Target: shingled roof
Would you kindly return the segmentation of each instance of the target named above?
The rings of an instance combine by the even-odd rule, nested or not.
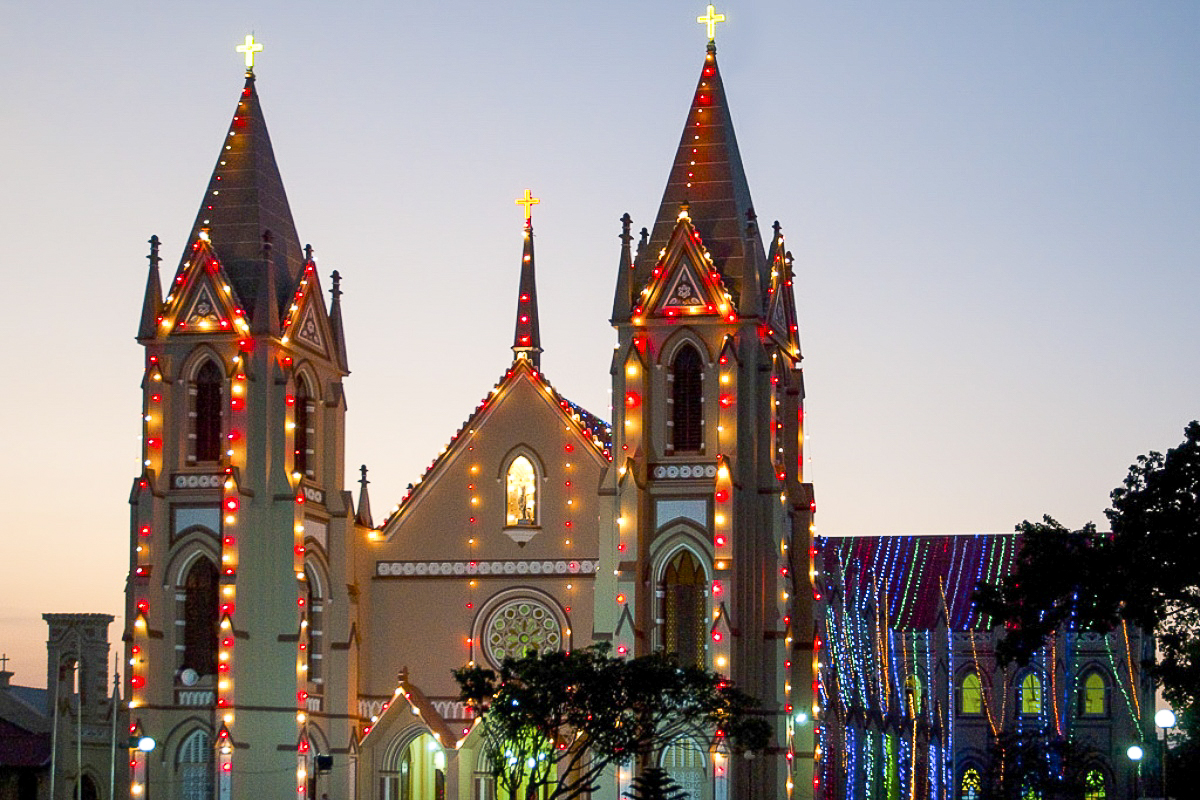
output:
[[[258,306],[257,298],[263,266],[263,233],[269,231],[272,237],[271,254],[278,311],[284,309],[303,269],[304,259],[257,92],[253,73],[249,71],[181,260],[181,268],[192,256],[192,245],[203,230],[207,230],[214,253],[229,276],[236,298],[251,317]]]
[[[951,536],[885,536],[826,538],[820,541],[817,559],[823,575],[828,602],[844,610],[872,608],[881,622],[886,611],[886,626],[895,630],[927,630],[936,628],[944,605],[947,627],[958,631],[991,629],[991,622],[976,611],[972,598],[976,584],[982,579],[993,583],[1013,568],[1020,541],[1019,533]],[[886,610],[878,605],[886,597]]]
[[[634,268],[634,294],[650,280],[660,251],[667,245],[681,209],[685,204],[693,223],[713,259],[713,263],[731,288],[734,299],[740,300],[745,270],[755,263],[764,265],[766,260],[761,239],[756,236],[753,244],[759,251],[756,258],[747,253],[746,227],[753,204],[737,144],[731,115],[716,58],[715,44],[710,43],[648,244],[640,249]],[[754,309],[738,309],[744,314],[757,313]],[[760,275],[760,284],[766,286],[768,277]]]

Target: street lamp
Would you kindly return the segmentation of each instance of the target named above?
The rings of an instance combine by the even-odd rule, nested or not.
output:
[[[1133,794],[1134,800],[1136,800],[1139,794],[1139,784],[1140,762],[1144,755],[1143,748],[1137,744],[1133,744],[1127,750],[1127,756],[1134,764],[1134,790]]]
[[[1169,707],[1157,711],[1154,718],[1155,724],[1163,730],[1161,758],[1161,775],[1162,787],[1161,791],[1164,798],[1168,797],[1166,773],[1167,769],[1168,739],[1168,730],[1174,727],[1177,721],[1175,713]]]

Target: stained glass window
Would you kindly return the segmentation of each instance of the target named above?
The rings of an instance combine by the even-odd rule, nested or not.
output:
[[[177,763],[180,788],[180,797],[184,800],[210,800],[213,796],[213,780],[212,751],[209,734],[202,730],[195,730],[184,742],[180,748]]]
[[[1020,683],[1020,714],[1025,715],[1039,715],[1042,711],[1042,682],[1036,673],[1028,672]]]
[[[703,440],[702,361],[694,347],[685,344],[680,350],[672,363],[672,412],[673,430],[671,439],[675,452],[697,451],[701,449]]]
[[[977,672],[971,671],[964,676],[960,686],[960,713],[964,715],[977,715],[983,713],[982,685]]]
[[[706,629],[706,601],[705,597],[706,577],[695,557],[688,550],[682,550],[671,559],[665,571],[663,580],[665,623],[663,642],[666,652],[676,654],[681,664],[692,666],[703,666]]]
[[[964,771],[960,785],[960,789],[959,796],[960,800],[979,800],[982,796],[983,787],[981,775],[977,769],[973,767],[969,767]]]
[[[497,666],[507,657],[520,658],[531,649],[542,653],[560,650],[562,646],[562,633],[561,626],[556,616],[547,606],[533,599],[519,599],[504,603],[495,609],[488,618],[484,630],[484,641],[488,657]]]
[[[1107,700],[1108,688],[1103,676],[1098,672],[1091,672],[1086,677],[1083,684],[1082,697],[1082,715],[1087,716],[1103,716],[1107,714]]]
[[[1085,800],[1106,800],[1107,796],[1106,785],[1104,774],[1098,769],[1092,769],[1085,775],[1085,792],[1084,796]]]

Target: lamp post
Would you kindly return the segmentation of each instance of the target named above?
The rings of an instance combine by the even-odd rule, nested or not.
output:
[[[1177,721],[1175,713],[1168,707],[1157,711],[1154,718],[1155,724],[1163,730],[1161,757],[1161,778],[1162,786],[1161,791],[1164,798],[1168,798],[1167,783],[1167,773],[1168,737],[1169,729],[1174,727]]]
[[[1139,784],[1140,762],[1144,755],[1143,748],[1137,744],[1133,744],[1127,750],[1127,755],[1134,765],[1134,786],[1133,799],[1137,800],[1139,793]]]

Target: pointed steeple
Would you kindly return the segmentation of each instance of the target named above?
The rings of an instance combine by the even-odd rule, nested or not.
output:
[[[157,328],[159,315],[163,304],[161,288],[161,282],[158,265],[161,260],[159,253],[159,238],[154,234],[149,241],[151,247],[150,253],[147,257],[150,262],[137,340],[142,340],[154,338]]]
[[[251,315],[260,306],[257,295],[261,284],[261,238],[264,231],[273,231],[272,264],[275,290],[284,294],[275,296],[275,316],[286,306],[288,287],[294,286],[302,271],[304,262],[297,234],[257,93],[253,72],[247,71],[245,83],[190,235],[182,261],[190,259],[190,247],[203,229],[207,230],[214,252],[228,275],[236,296]]]
[[[340,287],[340,273],[335,269],[331,275],[331,305],[329,317],[330,326],[333,332],[334,348],[338,365],[344,372],[349,372],[342,318],[342,314],[340,298],[342,294]],[[311,261],[311,246],[306,246],[306,258]]]
[[[527,216],[524,231],[524,244],[519,286],[519,294],[513,347],[514,359],[525,358],[529,360],[534,368],[540,371],[540,332],[535,275],[533,232],[531,223]]]
[[[360,466],[360,492],[357,506],[356,519],[357,523],[368,528],[374,528],[370,505],[368,490],[367,468],[365,464]]]
[[[648,282],[661,249],[667,244],[683,204],[688,204],[690,217],[713,261],[735,298],[740,297],[745,272],[752,260],[746,252],[747,245],[762,251],[761,239],[749,243],[744,237],[744,227],[748,212],[753,206],[734,132],[733,123],[717,62],[715,44],[710,41],[687,119],[647,247],[640,248],[635,267],[635,290]],[[758,252],[758,264],[765,264],[765,254]]]
[[[611,322],[615,323],[629,321],[633,306],[633,294],[634,290],[632,273],[633,261],[631,254],[631,244],[633,237],[630,231],[632,222],[631,216],[627,213],[621,218],[622,226],[622,232],[619,237],[622,242],[618,270],[618,279],[615,294]]]

